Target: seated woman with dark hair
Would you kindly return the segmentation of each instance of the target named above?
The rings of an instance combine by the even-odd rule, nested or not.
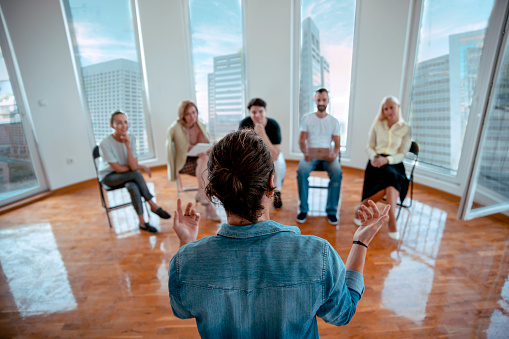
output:
[[[400,235],[397,229],[395,211],[398,198],[404,201],[409,185],[409,181],[406,176],[403,160],[411,145],[411,128],[401,117],[399,100],[393,96],[387,96],[382,99],[378,113],[371,128],[366,149],[369,158],[365,173],[361,205],[368,205],[369,200],[376,202],[385,197],[391,208],[389,214],[388,235],[392,238],[398,240]],[[354,214],[354,223],[359,226],[361,222],[357,216],[358,206]]]
[[[216,236],[206,237],[197,241],[200,216],[189,202],[184,212],[179,198],[173,226],[182,246],[170,261],[168,286],[173,314],[179,318],[195,318],[201,336],[223,338],[238,337],[261,338],[273,337],[284,338],[318,337],[316,315],[336,326],[348,324],[355,312],[356,306],[364,291],[363,270],[368,245],[382,225],[387,221],[389,206],[381,214],[373,202],[370,209],[363,205],[359,214],[363,223],[353,236],[353,244],[345,266],[335,250],[326,240],[313,236],[301,235],[298,227],[282,225],[270,219],[269,212],[274,193],[274,166],[272,156],[264,141],[251,130],[241,130],[227,135],[212,148],[208,161],[209,183],[206,188],[207,197],[223,204],[227,215],[227,224],[222,225]]]
[[[104,185],[111,186],[118,186],[123,184],[127,189],[130,195],[133,207],[136,211],[139,221],[139,228],[152,233],[157,233],[158,229],[144,221],[143,211],[142,196],[148,203],[152,211],[163,219],[169,219],[171,216],[154,202],[152,194],[150,193],[140,170],[146,172],[151,178],[151,170],[146,166],[138,163],[136,149],[136,141],[134,136],[128,134],[128,122],[127,117],[122,111],[116,111],[111,115],[110,122],[110,127],[114,129],[114,133],[108,136],[101,141],[99,146],[101,158],[99,166],[99,179]]]

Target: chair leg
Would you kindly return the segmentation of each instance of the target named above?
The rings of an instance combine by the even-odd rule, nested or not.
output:
[[[112,228],[112,226],[109,214],[109,210],[107,209],[106,208],[107,220],[108,218],[109,227]]]
[[[396,220],[398,220],[402,209],[404,206],[400,205],[399,204],[398,214],[397,212]]]

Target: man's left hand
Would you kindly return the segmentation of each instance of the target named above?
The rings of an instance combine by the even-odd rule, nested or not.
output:
[[[326,157],[324,157],[324,161],[325,160],[329,162],[334,161],[337,157],[339,155],[333,152],[332,152]]]

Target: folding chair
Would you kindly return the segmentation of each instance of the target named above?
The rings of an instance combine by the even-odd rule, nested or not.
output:
[[[177,192],[178,198],[180,198],[180,194],[181,192],[198,191],[198,187],[195,187],[187,188],[183,186],[181,178],[182,173],[177,173],[177,178],[176,182],[177,186]]]
[[[102,205],[106,212],[107,217],[110,228],[112,228],[111,220],[109,215],[110,211],[118,209],[132,205],[131,201],[124,203],[112,206],[108,206],[105,197],[104,191],[108,192],[116,190],[125,188],[124,184],[112,187],[106,185],[101,183],[99,179],[98,170],[98,166],[97,162],[99,161],[100,155],[99,146],[96,145],[93,149],[93,159],[94,165],[96,172],[97,181],[99,186],[99,189],[101,200]],[[147,215],[150,216],[149,211],[149,207],[148,209],[146,200],[144,205],[147,211]]]
[[[406,159],[409,159],[411,166],[410,164],[411,169],[408,176],[407,177],[409,181],[410,185],[410,201],[408,205],[405,205],[403,201],[397,204],[400,206],[400,207],[398,211],[397,218],[395,219],[398,219],[401,211],[401,208],[409,208],[412,206],[413,198],[414,175],[414,171],[418,161],[419,149],[419,145],[414,141],[412,141],[410,150],[407,154]]]

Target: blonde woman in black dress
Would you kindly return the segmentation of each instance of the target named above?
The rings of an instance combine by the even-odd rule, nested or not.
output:
[[[391,207],[389,214],[389,236],[394,239],[399,239],[395,214],[398,197],[403,202],[407,192],[409,183],[405,171],[403,160],[411,145],[411,128],[401,117],[399,100],[393,96],[387,96],[382,99],[379,111],[370,131],[366,151],[369,158],[365,173],[361,204],[368,206],[368,199],[376,202],[384,198]],[[360,220],[358,216],[359,205],[356,209],[354,217],[354,223],[360,226]]]

